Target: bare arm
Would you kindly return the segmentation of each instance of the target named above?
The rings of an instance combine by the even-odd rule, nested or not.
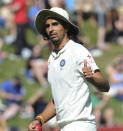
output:
[[[13,5],[10,5],[9,8],[10,8],[13,13],[14,11],[14,13],[18,11],[22,8],[21,4],[17,3]]]
[[[108,92],[110,88],[109,83],[104,77],[101,72],[98,71],[98,72],[93,73],[93,77],[94,78],[90,79],[90,81],[93,85],[97,87],[97,89],[98,89],[103,92]]]
[[[3,99],[16,100],[20,101],[25,97],[22,95],[15,95],[11,93],[7,93],[3,91],[1,91],[0,95]]]
[[[54,107],[54,103],[52,99],[48,104],[44,110],[41,114],[38,115],[41,116],[42,116],[44,123],[46,122],[56,115],[55,108]],[[36,125],[40,123],[39,122],[38,120],[36,120],[32,121],[29,125],[29,131],[35,131]]]
[[[100,71],[98,70],[97,70],[93,73],[90,67],[87,67],[87,62],[85,59],[84,64],[84,68],[82,69],[84,74],[84,76],[87,80],[88,81],[94,85],[97,89],[103,92],[108,92],[110,88],[109,83],[104,77]]]
[[[56,115],[56,113],[53,100],[51,100],[48,104],[45,109],[40,115],[44,118],[44,122],[46,122],[52,118]]]

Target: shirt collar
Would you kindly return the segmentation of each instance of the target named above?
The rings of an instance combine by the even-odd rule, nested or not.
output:
[[[70,44],[72,40],[69,40],[66,44],[58,53],[57,55],[55,51],[53,51],[51,55],[54,57],[58,57],[66,51],[64,50],[67,50],[68,49]]]

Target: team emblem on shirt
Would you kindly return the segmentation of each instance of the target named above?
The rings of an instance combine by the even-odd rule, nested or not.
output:
[[[90,64],[94,63],[93,59],[92,59],[91,55],[88,54],[87,57],[88,61]]]
[[[63,67],[65,64],[65,60],[63,58],[60,62],[60,66]]]

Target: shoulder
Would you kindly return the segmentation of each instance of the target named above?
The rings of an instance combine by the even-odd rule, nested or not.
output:
[[[50,52],[52,53],[50,54],[48,60],[48,65],[54,58],[54,52]]]
[[[88,49],[82,45],[71,40],[71,46],[72,54],[76,56],[77,56],[80,55],[78,56],[83,55],[84,56],[89,53]]]
[[[7,80],[3,82],[2,85],[9,85],[11,82]]]
[[[11,86],[11,82],[10,81],[6,81],[4,82],[3,82],[1,86],[3,90],[4,89],[5,89],[9,87],[10,84]]]
[[[71,46],[72,47],[79,50],[87,50],[87,48],[83,45],[80,43],[76,42],[72,40],[70,40]]]

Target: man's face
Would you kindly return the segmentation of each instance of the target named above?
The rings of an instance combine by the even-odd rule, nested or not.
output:
[[[47,19],[45,25],[45,30],[48,36],[49,40],[51,40],[55,46],[58,46],[63,39],[64,39],[65,35],[67,35],[67,29],[64,29],[63,25],[61,23],[54,19]]]

